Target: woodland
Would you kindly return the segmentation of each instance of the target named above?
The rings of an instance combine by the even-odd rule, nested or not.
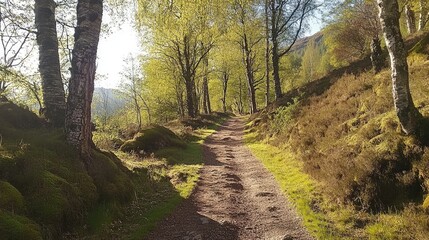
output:
[[[429,239],[429,0],[75,0],[0,0],[0,239],[360,239]],[[124,59],[120,79],[109,79],[118,83],[117,88],[95,87],[98,80],[107,77],[97,73],[99,41],[124,22],[131,24],[138,33],[141,50]],[[310,35],[314,25],[320,25],[321,31]]]

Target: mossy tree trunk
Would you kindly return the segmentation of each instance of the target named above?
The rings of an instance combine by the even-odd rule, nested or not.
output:
[[[34,8],[35,14],[35,23],[37,30],[37,43],[39,47],[39,69],[42,81],[42,91],[45,108],[43,112],[46,119],[56,127],[64,127],[66,105],[65,100],[65,93],[60,71],[60,65],[58,49],[58,40],[57,35],[55,13],[56,3],[52,0],[35,0],[35,4]]]
[[[417,128],[417,124],[420,114],[414,105],[411,95],[409,85],[409,76],[407,58],[407,53],[404,44],[399,25],[399,19],[400,15],[398,9],[398,4],[397,0],[377,0],[379,11],[379,15],[388,51],[390,56],[391,64],[393,94],[395,109],[403,130],[407,134],[416,134]]]
[[[67,105],[66,120],[66,136],[68,143],[76,147],[83,157],[89,157],[93,145],[92,141],[91,122],[91,104],[93,95],[96,66],[96,59],[102,19],[103,7],[103,0],[79,0],[77,6],[77,26],[75,30],[75,42],[72,54],[72,64],[71,77],[69,85],[69,93]]]

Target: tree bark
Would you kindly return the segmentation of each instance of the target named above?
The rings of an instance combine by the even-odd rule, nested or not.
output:
[[[250,113],[252,114],[257,112],[256,93],[255,84],[254,71],[253,66],[254,58],[250,55],[252,54],[248,43],[247,36],[248,35],[244,34],[243,41],[243,48],[244,62],[246,70],[246,74],[248,86],[249,99],[249,103]]]
[[[273,74],[274,82],[275,98],[277,99],[281,98],[282,94],[281,83],[279,69],[280,60],[279,51],[278,36],[277,21],[277,11],[274,0],[271,0],[271,40],[273,45],[272,48],[272,54]]]
[[[416,31],[415,14],[414,12],[408,4],[405,7],[406,20],[408,33],[411,34],[415,33]]]
[[[190,78],[191,78],[190,76],[186,76],[185,80],[186,96],[187,107],[188,113],[188,117],[195,118],[196,114],[195,115],[195,111],[194,104],[195,106],[194,96],[195,88],[193,82]]]
[[[92,146],[93,147],[91,127],[91,105],[94,88],[94,83],[96,68],[96,60],[103,10],[103,0],[79,0],[77,6],[77,25],[75,31],[75,42],[72,54],[72,64],[71,77],[69,85],[69,91],[66,116],[66,138],[69,144],[77,148],[82,156],[89,160]]]
[[[64,127],[66,103],[65,102],[65,93],[60,71],[60,65],[58,49],[58,40],[57,35],[55,13],[56,3],[52,0],[35,0],[35,23],[37,30],[37,43],[39,47],[39,69],[42,81],[42,91],[45,108],[43,112],[47,120],[56,127]]]
[[[423,30],[427,22],[428,13],[427,4],[426,0],[420,0],[419,3],[420,7],[419,22],[418,29],[419,31]]]
[[[209,67],[208,65],[209,63],[207,55],[203,60],[204,67],[203,86],[203,109],[205,114],[211,114],[211,106],[209,94],[208,81],[208,77],[209,73],[208,68]]]
[[[409,77],[407,59],[407,53],[404,44],[399,25],[399,19],[400,15],[398,9],[398,4],[397,0],[377,0],[379,11],[379,15],[388,51],[390,56],[391,66],[391,73],[393,92],[394,103],[395,109],[403,130],[407,134],[416,134],[417,128],[417,123],[420,117],[420,114],[414,105],[411,95],[409,85]]]
[[[265,105],[268,106],[270,102],[270,48],[269,29],[269,0],[265,0],[265,4],[264,8],[265,12],[265,44],[266,44],[265,48],[265,53],[266,79],[266,99]]]
[[[229,78],[229,74],[227,72],[223,72],[222,80],[223,90],[222,103],[223,111],[225,114],[227,110],[226,105],[226,100],[227,90]]]
[[[384,64],[384,60],[381,45],[380,40],[378,36],[377,36],[373,38],[371,44],[371,60],[373,68],[376,73],[380,72]]]

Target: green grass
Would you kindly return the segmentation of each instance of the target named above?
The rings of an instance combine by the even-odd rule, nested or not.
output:
[[[116,234],[120,234],[120,239],[143,239],[155,228],[157,224],[175,209],[182,201],[190,196],[194,189],[199,177],[199,172],[203,165],[203,152],[202,145],[207,137],[214,133],[219,126],[226,120],[226,116],[222,116],[213,118],[202,127],[191,131],[187,130],[176,121],[172,127],[176,132],[185,131],[183,139],[186,139],[186,146],[173,146],[161,148],[149,156],[144,156],[117,151],[115,153],[127,168],[134,172],[133,181],[136,186],[135,201],[128,207],[124,211],[123,217],[119,217],[120,221],[111,218],[111,215],[105,215],[103,209],[100,211],[94,211],[91,215],[93,222],[92,226],[96,227],[97,231],[87,234],[90,239],[109,238],[113,238],[112,231]],[[111,226],[116,226],[113,231]]]
[[[300,215],[302,216],[304,224],[311,234],[319,239],[334,239],[328,223],[323,213],[311,207],[320,202],[319,184],[307,174],[303,170],[303,163],[295,159],[295,157],[290,153],[273,146],[261,142],[255,141],[256,133],[247,133],[245,136],[246,143],[253,153],[275,177],[282,190],[295,207]]]

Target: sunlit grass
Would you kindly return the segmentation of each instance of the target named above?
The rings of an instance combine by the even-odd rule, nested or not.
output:
[[[302,217],[304,225],[309,231],[313,235],[320,239],[332,239],[334,238],[332,234],[329,230],[329,225],[322,212],[317,211],[311,207],[318,203],[320,200],[320,193],[318,192],[319,184],[307,174],[303,170],[303,163],[295,159],[295,157],[290,153],[273,146],[260,142],[255,142],[250,140],[255,138],[255,133],[247,133],[245,137],[247,146],[251,149],[252,153],[256,156],[273,175],[288,199],[290,200]]]
[[[189,141],[184,148],[171,147],[158,150],[150,157],[141,158],[140,156],[124,153],[117,153],[123,162],[125,166],[137,173],[139,185],[138,192],[139,199],[137,203],[143,209],[139,215],[133,215],[132,219],[128,219],[135,227],[130,227],[129,234],[123,238],[130,239],[142,239],[154,229],[155,225],[173,211],[183,200],[188,198],[192,193],[199,178],[199,172],[203,165],[203,152],[202,145],[205,139],[215,132],[218,127],[226,120],[226,117],[215,118],[213,123],[203,128],[199,128],[192,131]]]

